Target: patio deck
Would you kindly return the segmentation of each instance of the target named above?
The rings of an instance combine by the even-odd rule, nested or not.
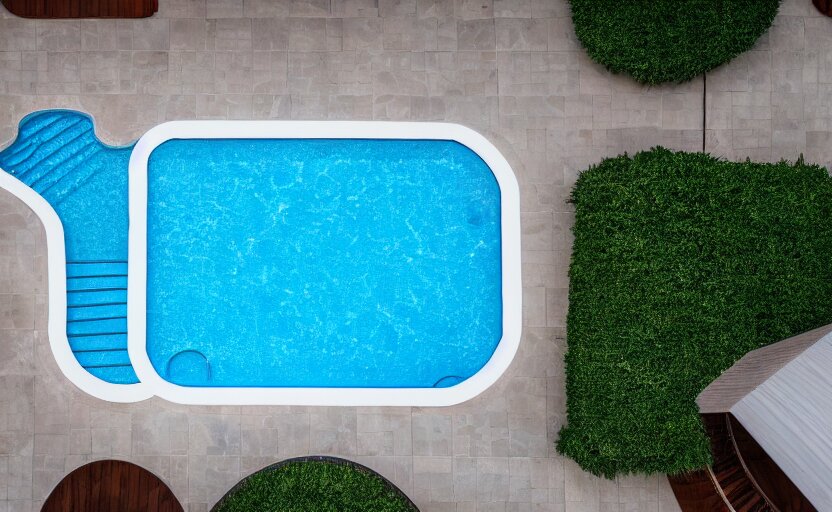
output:
[[[604,157],[660,144],[680,150],[707,150],[724,158],[770,160],[804,158],[828,166],[832,159],[832,25],[806,0],[785,0],[774,26],[753,50],[708,75],[706,93],[701,78],[682,85],[645,88],[624,77],[610,75],[589,60],[575,42],[566,0],[163,0],[158,15],[144,20],[31,21],[0,11],[0,144],[11,142],[19,119],[33,110],[59,107],[81,109],[95,116],[103,140],[126,143],[164,120],[191,118],[441,120],[463,123],[485,134],[508,159],[520,179],[523,234],[524,335],[518,356],[505,376],[483,395],[463,405],[447,408],[183,407],[155,399],[135,405],[108,404],[89,397],[65,381],[50,353],[46,336],[45,244],[42,226],[19,201],[0,191],[0,511],[37,511],[61,477],[92,459],[119,458],[143,465],[161,478],[190,512],[204,512],[243,476],[292,455],[329,454],[349,458],[377,470],[408,494],[423,512],[673,511],[678,509],[665,478],[633,476],[610,481],[593,477],[555,453],[553,443],[565,416],[563,359],[572,217],[567,197],[579,171]]]

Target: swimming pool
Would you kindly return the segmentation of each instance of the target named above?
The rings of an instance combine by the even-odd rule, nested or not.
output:
[[[519,204],[516,181],[506,161],[486,139],[463,126],[440,123],[179,121],[152,128],[130,151],[126,331],[129,360],[143,392],[181,403],[204,404],[406,405],[447,405],[471,398],[492,384],[505,370],[516,352],[520,333]],[[101,212],[94,196],[75,196],[76,214]]]

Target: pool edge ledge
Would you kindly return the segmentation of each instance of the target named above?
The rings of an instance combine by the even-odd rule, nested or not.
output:
[[[107,401],[121,403],[129,403],[143,401],[153,396],[152,392],[141,382],[134,384],[114,384],[103,380],[86,371],[72,353],[66,333],[67,300],[66,295],[66,259],[63,226],[57,214],[50,204],[35,191],[0,167],[0,189],[5,190],[20,200],[33,211],[44,227],[47,247],[47,297],[48,311],[47,334],[51,351],[59,368],[65,377],[82,391],[96,398]]]
[[[522,332],[522,300],[519,185],[511,167],[500,151],[480,133],[459,124],[426,122],[346,121],[207,121],[173,121],[157,125],[141,137],[135,146],[129,164],[128,343],[129,356],[137,375],[148,392],[174,403],[194,405],[293,405],[316,406],[450,406],[472,399],[493,385],[508,369],[518,350]],[[161,377],[151,363],[146,348],[147,224],[147,166],[150,155],[156,147],[172,139],[327,139],[438,140],[454,141],[470,149],[487,164],[498,183],[500,194],[503,335],[488,362],[475,374],[459,384],[444,388],[287,388],[249,387],[186,387],[171,383]]]

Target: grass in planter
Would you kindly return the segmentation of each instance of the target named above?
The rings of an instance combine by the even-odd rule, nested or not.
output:
[[[694,399],[701,390],[748,351],[832,322],[832,181],[824,168],[799,162],[771,164],[725,162],[700,153],[679,153],[661,149],[608,159],[582,173],[571,195],[576,212],[567,322],[566,382],[568,425],[561,430],[557,450],[578,462],[586,471],[612,478],[616,474],[661,472],[673,474],[704,467],[712,460]]]
[[[258,472],[245,479],[239,488],[225,497],[212,512],[416,512],[398,493],[379,476],[347,465],[323,461],[298,461]]]
[[[570,0],[574,27],[577,36],[591,58],[615,73],[627,73],[640,82],[650,84],[687,81],[730,60],[753,47],[758,38],[769,28],[777,12],[780,0]]]

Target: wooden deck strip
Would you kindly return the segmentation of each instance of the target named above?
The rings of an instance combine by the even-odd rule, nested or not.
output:
[[[158,9],[158,0],[0,0],[3,5],[14,15],[26,18],[127,18],[142,18],[152,16]]]
[[[91,463],[76,469],[64,478],[52,492],[42,508],[42,512],[81,512],[93,510],[101,512],[183,512],[183,508],[168,486],[153,474],[137,465],[122,461],[106,460]]]

